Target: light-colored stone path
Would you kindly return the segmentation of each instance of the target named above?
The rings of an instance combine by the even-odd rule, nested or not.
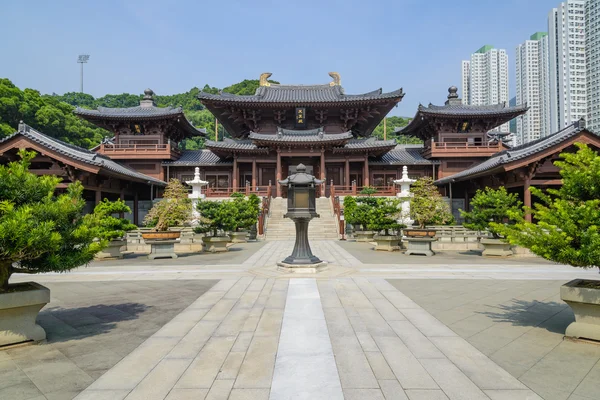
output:
[[[290,279],[274,269],[274,264],[291,253],[293,242],[279,241],[265,244],[238,264],[193,265],[143,264],[83,269],[67,274],[42,274],[37,281],[104,281],[187,280],[217,278],[221,280],[78,395],[76,399],[316,399],[320,398],[343,399],[541,399],[526,385],[535,378],[526,376],[520,381],[449,327],[446,319],[442,321],[386,280],[392,278],[482,279],[492,282],[496,279],[566,279],[589,274],[568,267],[528,262],[521,264],[484,263],[475,265],[455,265],[437,257],[425,265],[421,259],[413,264],[377,264],[377,253],[373,252],[373,264],[363,263],[334,241],[319,241],[312,244],[314,253],[327,262],[335,273]],[[597,371],[588,365],[573,366],[581,371],[588,370],[592,376],[574,393],[583,398],[592,392]],[[539,371],[564,360],[559,356],[538,366]],[[456,306],[460,299],[448,298],[448,306]],[[502,338],[505,333],[499,326],[497,336]],[[17,276],[15,281],[29,279]]]

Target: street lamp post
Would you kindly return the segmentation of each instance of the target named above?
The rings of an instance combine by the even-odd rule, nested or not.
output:
[[[81,64],[80,83],[80,92],[83,93],[83,64],[88,62],[90,56],[88,55],[80,55],[79,54],[77,63]]]

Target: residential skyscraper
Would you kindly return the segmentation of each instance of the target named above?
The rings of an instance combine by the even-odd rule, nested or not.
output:
[[[468,101],[470,90],[470,82],[469,78],[470,72],[470,61],[464,60],[462,62],[461,75],[461,79],[462,85],[461,90],[461,94],[463,98],[463,104],[469,104]]]
[[[468,105],[481,105],[508,104],[509,98],[508,73],[508,59],[506,50],[502,49],[496,49],[489,45],[485,45],[471,55],[470,61],[463,61],[462,66],[463,70],[462,75],[463,101],[466,101]],[[496,130],[503,132],[509,132],[509,124],[505,123],[497,128]],[[465,66],[468,65],[468,74],[465,73]]]
[[[516,146],[550,135],[550,96],[548,46],[548,35],[544,32],[537,32],[516,48],[516,104],[527,104],[529,108],[528,112],[516,118],[517,128],[515,140]]]
[[[585,10],[586,36],[585,46],[586,46],[587,107],[587,128],[595,132],[600,134],[600,0],[590,0],[586,2]]]
[[[568,0],[561,3],[558,7],[551,10],[548,20],[548,33],[550,66],[549,70],[550,82],[550,98],[551,132],[555,132],[587,116],[585,37],[585,0]]]

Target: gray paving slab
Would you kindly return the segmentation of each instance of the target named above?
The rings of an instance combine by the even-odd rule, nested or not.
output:
[[[408,400],[408,398],[398,381],[394,379],[390,380],[379,380],[379,384],[383,394],[386,400]]]

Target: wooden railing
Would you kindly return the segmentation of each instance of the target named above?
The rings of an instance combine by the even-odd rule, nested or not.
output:
[[[218,187],[207,187],[205,191],[206,197],[230,197],[232,193],[238,192],[247,195],[254,194],[258,196],[271,196],[272,192],[271,185],[265,186],[259,186],[253,187],[248,184],[246,186],[230,187],[216,188]]]
[[[333,196],[332,194],[331,198],[332,200],[333,212],[337,222],[337,232],[340,236],[344,234],[344,228],[343,209],[341,204],[339,200],[339,196]]]
[[[115,144],[105,143],[100,145],[98,152],[104,154],[114,157],[141,156],[158,156],[162,157],[166,156],[170,157],[179,155],[181,152],[176,146],[170,143],[162,144]]]
[[[425,155],[430,156],[434,154],[439,155],[445,155],[443,154],[453,155],[462,154],[467,155],[475,153],[479,155],[492,154],[503,150],[504,148],[501,142],[496,143],[482,142],[484,143],[462,142],[437,142],[430,140],[425,142]]]
[[[360,195],[360,192],[366,187],[362,186],[356,186],[356,182],[353,182],[351,186],[345,185],[336,185],[330,184],[330,188],[329,191],[332,198],[336,196],[346,196],[351,195],[353,196]],[[368,186],[375,189],[377,191],[372,196],[396,196],[396,189],[395,185],[386,186]]]
[[[270,204],[272,196],[272,188],[270,184],[267,188],[266,194],[263,198],[259,215],[258,224],[258,235],[264,235],[265,233],[267,223],[270,212]]]

